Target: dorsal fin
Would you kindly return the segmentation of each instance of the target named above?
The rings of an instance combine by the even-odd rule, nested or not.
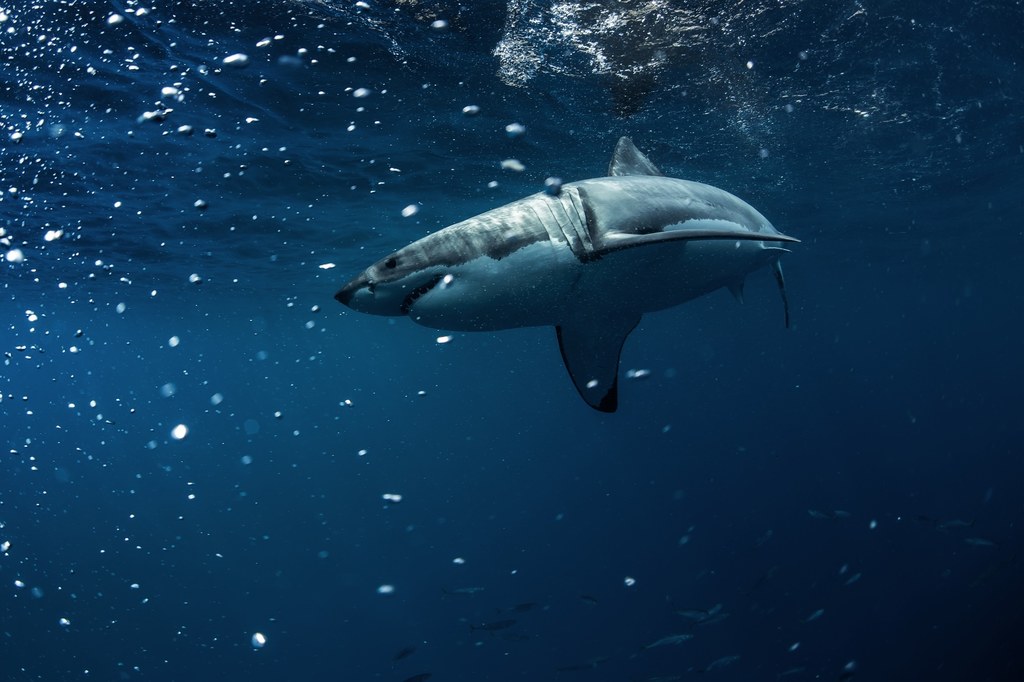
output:
[[[654,164],[642,153],[638,150],[629,137],[622,136],[618,141],[614,150],[612,158],[609,164],[608,176],[644,175],[661,176],[662,174]]]

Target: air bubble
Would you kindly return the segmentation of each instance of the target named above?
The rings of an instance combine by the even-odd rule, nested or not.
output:
[[[236,53],[224,58],[223,65],[239,68],[246,67],[249,63],[249,57],[242,53]]]

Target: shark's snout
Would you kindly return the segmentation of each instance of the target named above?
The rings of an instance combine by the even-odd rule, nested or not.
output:
[[[357,292],[370,286],[365,276],[360,276],[350,281],[337,291],[334,298],[344,305],[351,307],[351,303]]]

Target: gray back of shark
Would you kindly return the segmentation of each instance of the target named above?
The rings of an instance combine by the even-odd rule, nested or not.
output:
[[[446,330],[487,331],[530,326],[555,326],[563,361],[580,395],[593,408],[607,412],[616,411],[619,358],[624,341],[645,313],[671,307],[726,286],[741,300],[744,280],[751,271],[770,266],[782,293],[787,327],[789,314],[779,257],[788,251],[772,244],[798,241],[780,233],[758,211],[732,194],[706,184],[664,177],[628,138],[619,139],[606,177],[565,184],[557,194],[538,193],[457,223],[416,241],[376,263],[340,289],[335,298],[355,310],[372,314],[409,317],[421,325]]]

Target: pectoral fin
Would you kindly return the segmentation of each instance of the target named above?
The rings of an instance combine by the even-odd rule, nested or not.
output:
[[[557,326],[556,330],[563,361],[581,397],[593,408],[603,412],[614,412],[617,408],[617,391],[619,358],[624,341],[640,320],[640,314],[603,317],[590,317]]]
[[[782,269],[777,257],[773,262],[771,267],[777,283],[781,296],[783,302],[785,319],[785,326],[788,330],[790,326],[790,309],[789,302],[785,286],[785,281]]]
[[[799,240],[780,233],[756,232],[722,221],[720,225],[708,225],[709,221],[702,221],[702,225],[691,227],[668,227],[661,231],[639,234],[635,233],[610,231],[602,236],[600,243],[596,244],[599,255],[624,249],[676,241],[709,240],[728,240],[774,242],[798,242]],[[689,221],[695,223],[699,221]]]

